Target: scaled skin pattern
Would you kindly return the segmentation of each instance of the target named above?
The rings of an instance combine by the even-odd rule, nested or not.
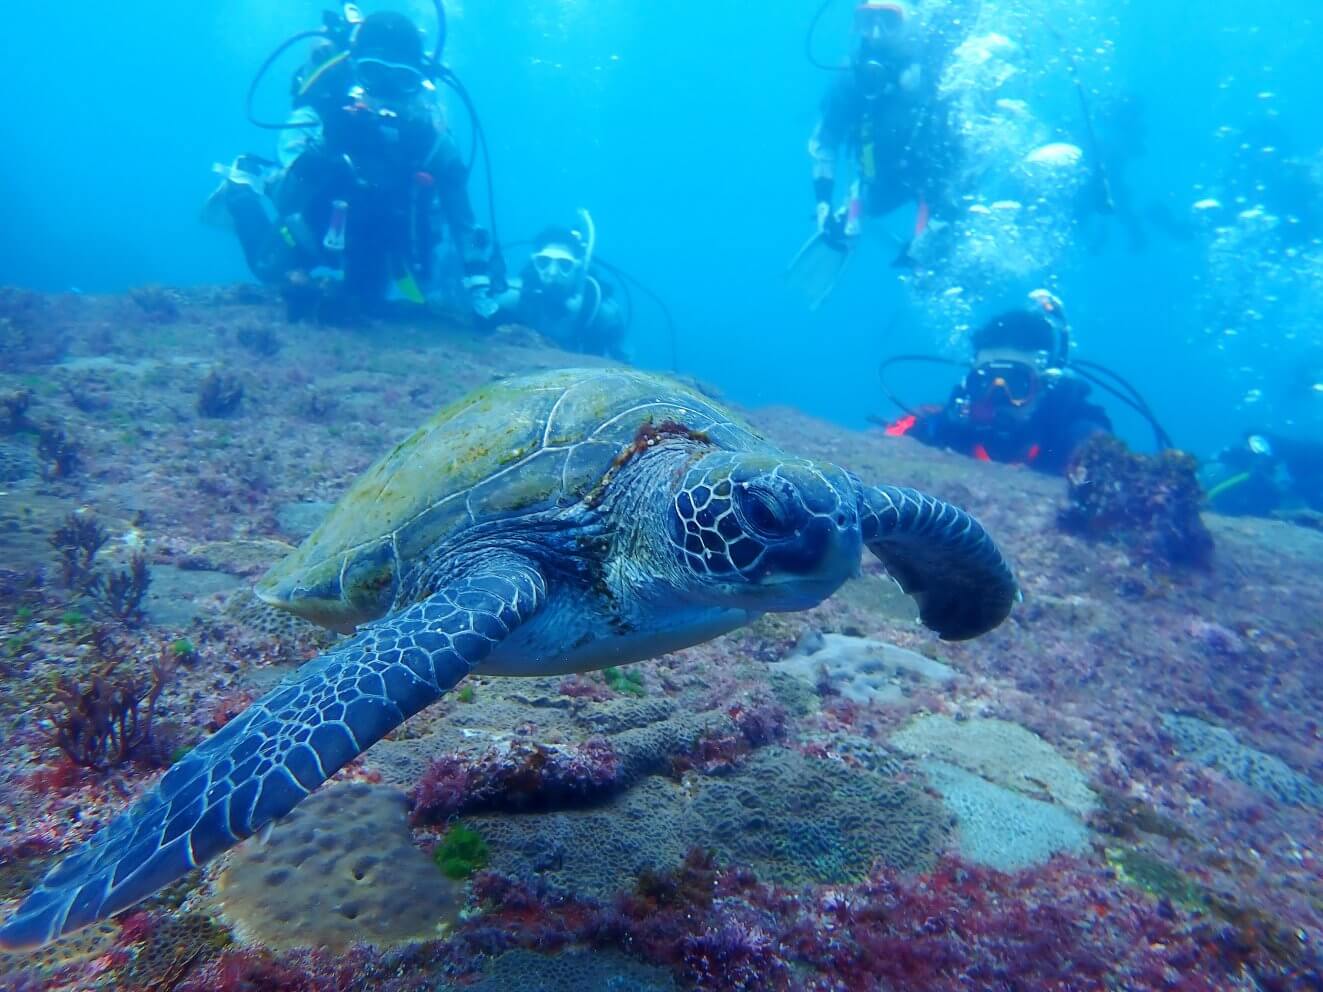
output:
[[[394,616],[391,623],[372,626],[301,668],[295,678],[255,704],[175,764],[150,794],[47,876],[25,902],[20,913],[2,932],[5,946],[35,946],[127,908],[290,811],[319,784],[409,716],[434,701],[466,675],[523,618],[535,611],[545,591],[540,574],[526,568],[497,575],[480,574]]]
[[[769,612],[811,609],[858,571],[862,548],[868,548],[917,602],[922,621],[948,640],[975,637],[1001,623],[1019,595],[1015,579],[991,537],[967,512],[914,490],[865,484],[839,467],[786,454],[722,409],[678,382],[627,370],[571,369],[503,380],[442,411],[366,473],[301,547],[257,586],[262,599],[329,626],[358,632],[312,661],[172,767],[159,785],[46,876],[0,932],[0,948],[34,947],[124,910],[287,813],[324,780],[476,668],[491,674],[550,674],[630,663],[707,640]]]

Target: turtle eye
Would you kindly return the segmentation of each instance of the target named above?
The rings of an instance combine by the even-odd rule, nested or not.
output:
[[[749,526],[760,537],[776,540],[784,539],[794,532],[793,518],[783,500],[767,486],[754,483],[737,488],[738,501],[742,515]]]

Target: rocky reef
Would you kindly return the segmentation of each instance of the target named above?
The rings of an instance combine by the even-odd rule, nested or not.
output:
[[[1207,567],[1215,544],[1199,513],[1203,494],[1196,475],[1195,458],[1179,451],[1165,451],[1153,456],[1131,452],[1118,438],[1100,434],[1083,443],[1067,470],[1067,503],[1060,515],[1061,526],[1080,535],[1127,544],[1146,563],[1182,567]]]
[[[284,992],[528,989],[621,990],[1299,990],[1320,988],[1323,929],[1323,616],[1323,533],[1281,521],[1202,518],[1184,459],[1147,460],[1103,443],[1060,480],[933,451],[904,438],[844,430],[788,409],[746,411],[783,447],[844,464],[865,478],[920,487],[969,507],[997,536],[1016,566],[1026,598],[1003,628],[970,643],[935,643],[914,621],[914,608],[873,562],[826,604],[802,614],[770,616],[722,639],[619,671],[540,679],[473,679],[389,735],[271,831],[117,918],[31,955],[0,954],[0,988]],[[514,372],[594,361],[553,351],[531,333],[485,336],[436,320],[349,329],[283,325],[276,303],[248,287],[186,290],[147,286],[126,297],[54,297],[0,290],[0,404],[0,743],[0,914],[9,910],[59,852],[90,835],[182,754],[335,637],[259,603],[247,586],[309,532],[358,472],[440,406],[476,386]]]

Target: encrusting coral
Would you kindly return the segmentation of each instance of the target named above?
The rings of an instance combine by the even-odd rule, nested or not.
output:
[[[321,789],[276,824],[267,839],[252,838],[233,855],[218,884],[218,899],[241,940],[270,948],[323,947],[339,950],[359,941],[381,946],[438,937],[457,917],[463,890],[414,844],[407,824],[405,796],[392,789],[358,782]]]

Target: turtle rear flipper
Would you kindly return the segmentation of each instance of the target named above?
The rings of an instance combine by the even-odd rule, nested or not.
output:
[[[500,554],[423,601],[371,625],[310,662],[174,765],[151,791],[50,872],[0,930],[0,949],[33,948],[124,910],[288,812],[323,781],[395,727],[453,687],[538,609],[546,594],[542,573],[522,558]]]
[[[1020,595],[1013,573],[993,540],[979,523],[964,510],[909,488],[861,486],[861,524],[864,543],[882,562],[904,591],[917,601],[922,622],[946,640],[967,640],[993,629],[1005,619]]]

